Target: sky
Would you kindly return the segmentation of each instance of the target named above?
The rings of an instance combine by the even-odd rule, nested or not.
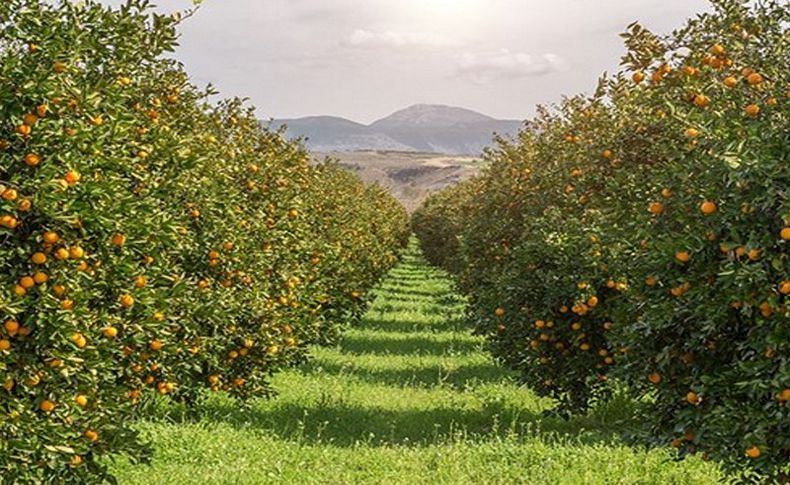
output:
[[[177,56],[199,87],[212,82],[226,97],[249,97],[262,119],[333,115],[368,123],[416,103],[443,104],[473,109],[501,119],[525,119],[533,114],[536,105],[557,102],[563,95],[591,91],[602,72],[616,72],[624,49],[619,35],[633,20],[656,32],[665,33],[682,25],[686,19],[708,9],[706,0],[205,0],[198,13],[183,23]],[[192,5],[190,0],[155,0],[160,11],[178,11]],[[116,6],[123,0],[103,0]]]

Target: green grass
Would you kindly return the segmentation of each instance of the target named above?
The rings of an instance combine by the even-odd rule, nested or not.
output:
[[[405,259],[380,286],[377,299],[359,327],[348,330],[338,348],[316,350],[312,364],[274,376],[274,383],[280,394],[276,399],[255,401],[248,409],[218,395],[199,407],[199,419],[179,419],[174,411],[161,420],[139,423],[140,430],[151,440],[156,451],[152,466],[117,463],[112,465],[121,483],[230,484],[284,483],[375,484],[450,483],[502,484],[720,484],[725,476],[712,464],[693,459],[676,463],[668,450],[646,450],[625,445],[618,432],[629,426],[633,404],[618,398],[587,415],[568,420],[543,416],[552,403],[515,384],[512,375],[492,362],[480,338],[472,336],[463,319],[464,303],[443,273],[428,266],[412,247]]]

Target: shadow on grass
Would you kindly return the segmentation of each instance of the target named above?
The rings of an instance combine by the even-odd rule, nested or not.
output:
[[[453,366],[440,364],[398,369],[372,369],[367,367],[350,364],[342,364],[318,361],[310,363],[304,368],[307,372],[322,373],[354,379],[368,383],[398,387],[421,388],[428,388],[440,386],[450,387],[460,391],[470,386],[482,383],[493,384],[514,382],[513,377],[492,363]]]
[[[472,440],[497,438],[538,439],[548,444],[569,443],[590,445],[600,443],[612,444],[624,441],[617,430],[635,429],[638,425],[635,416],[635,403],[615,399],[585,415],[566,419],[550,416],[528,409],[515,407],[496,399],[484,402],[481,409],[460,409],[450,404],[423,410],[394,410],[366,405],[348,403],[326,395],[315,402],[300,403],[279,401],[259,402],[248,408],[240,407],[228,398],[213,398],[201,406],[199,420],[228,424],[238,429],[253,430],[288,441],[311,444],[350,447],[362,443],[374,446],[422,446],[460,439]],[[165,418],[172,422],[195,421],[171,405]]]
[[[379,330],[389,332],[397,332],[410,333],[421,332],[425,333],[438,332],[462,332],[468,335],[471,331],[471,327],[463,320],[453,319],[443,319],[438,322],[396,319],[365,318],[356,328],[364,330]]]
[[[401,338],[371,338],[355,335],[346,337],[339,343],[338,348],[344,353],[350,355],[434,355],[461,354],[467,354],[471,352],[482,351],[482,343],[476,340],[462,339],[446,339],[442,340],[431,338],[427,335],[412,335],[406,334]]]

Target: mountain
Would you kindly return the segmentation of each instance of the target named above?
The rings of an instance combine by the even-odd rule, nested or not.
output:
[[[305,138],[309,149],[322,152],[346,152],[364,150],[380,150],[410,152],[428,152],[450,154],[480,154],[486,146],[491,146],[494,135],[515,136],[518,132],[523,122],[512,120],[500,120],[469,110],[450,106],[421,104],[412,106],[368,125],[357,123],[343,118],[327,116],[273,120],[270,125],[275,129],[287,125],[286,135],[290,138]]]

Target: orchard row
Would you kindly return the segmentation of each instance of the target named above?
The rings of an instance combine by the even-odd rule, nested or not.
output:
[[[514,142],[503,141],[487,155],[488,166],[481,176],[431,197],[413,218],[413,225],[430,260],[456,274],[460,287],[472,297],[471,313],[479,331],[487,336],[494,356],[517,371],[540,394],[557,398],[566,412],[583,412],[594,399],[604,399],[616,380],[644,402],[645,439],[651,444],[676,447],[681,455],[698,454],[741,470],[753,469],[777,478],[790,463],[790,127],[790,53],[787,6],[769,2],[747,7],[743,2],[715,1],[712,12],[692,20],[670,35],[661,38],[634,23],[624,36],[628,51],[623,59],[624,72],[601,80],[594,95],[566,98],[553,109],[542,109]]]
[[[331,344],[340,326],[363,312],[371,285],[393,264],[408,235],[408,219],[402,207],[379,187],[365,187],[359,179],[332,166],[311,164],[303,147],[264,127],[240,100],[209,102],[210,94],[191,85],[181,65],[165,56],[175,47],[178,17],[151,14],[146,1],[134,0],[115,10],[94,2],[13,0],[0,3],[0,330],[0,473],[8,482],[94,482],[108,478],[101,456],[120,453],[144,459],[146,449],[129,424],[152,396],[163,395],[190,404],[209,391],[223,390],[242,399],[271,393],[266,380],[274,371],[304,361],[308,344]]]

